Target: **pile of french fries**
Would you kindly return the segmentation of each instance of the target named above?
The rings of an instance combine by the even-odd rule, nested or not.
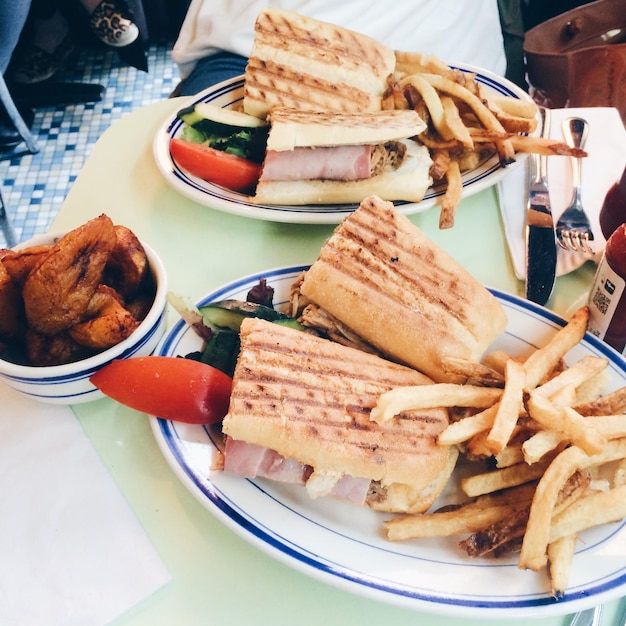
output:
[[[443,229],[452,227],[462,193],[462,172],[475,168],[487,155],[497,152],[503,168],[514,162],[516,153],[533,153],[584,156],[583,150],[569,148],[565,143],[532,135],[537,128],[537,107],[533,101],[492,93],[476,80],[475,74],[452,69],[435,56],[409,52],[396,52],[396,71],[393,84],[383,102],[383,108],[392,109],[414,108],[428,124],[428,129],[417,138],[429,148],[433,161],[431,173],[434,183],[446,183],[446,191],[442,197],[439,227]]]
[[[457,446],[470,465],[481,469],[459,478],[464,500],[431,512],[395,518],[384,523],[388,540],[395,541],[429,537],[461,536],[458,545],[471,556],[518,555],[518,568],[547,573],[551,594],[559,599],[568,588],[570,568],[581,530],[626,518],[626,387],[605,394],[609,380],[608,359],[587,355],[568,365],[564,357],[584,338],[589,312],[584,306],[543,346],[522,358],[499,351],[486,355],[471,385],[445,383],[394,389],[382,395],[370,418],[378,422],[388,420],[405,410],[448,406],[452,421],[439,437],[440,445]],[[492,370],[488,385],[481,384],[485,370]]]

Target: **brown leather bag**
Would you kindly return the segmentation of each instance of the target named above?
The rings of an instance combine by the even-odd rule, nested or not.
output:
[[[535,101],[551,108],[609,106],[617,108],[626,125],[626,0],[596,0],[553,18],[534,27],[526,33],[524,43],[529,91]]]

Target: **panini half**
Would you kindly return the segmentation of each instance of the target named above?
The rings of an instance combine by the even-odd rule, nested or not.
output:
[[[426,237],[424,233],[390,203],[373,196],[365,199],[358,208],[339,225],[322,249],[318,258],[306,273],[299,288],[306,305],[301,313],[301,320],[305,325],[318,326],[323,317],[331,327],[336,322],[358,336],[386,357],[414,367],[437,382],[466,382],[458,372],[458,362],[478,363],[489,346],[506,328],[507,320],[504,310],[496,298],[454,259]]]
[[[422,512],[431,505],[444,487],[456,459],[456,452],[437,444],[437,436],[448,424],[448,413],[444,408],[402,413],[383,425],[371,421],[369,415],[381,393],[395,387],[431,383],[427,377],[411,369],[302,331],[253,318],[244,320],[241,327],[241,348],[234,376],[229,411],[223,421],[223,431],[227,437],[225,452],[225,470],[241,476],[263,476],[305,484],[311,496],[336,496],[379,510],[399,512]]]
[[[256,21],[253,45],[245,72],[243,107],[246,112],[264,119],[274,106],[311,110],[321,110],[343,112],[364,112],[381,110],[382,98],[395,66],[395,52],[373,39],[345,28],[289,11],[267,8],[259,13]]]

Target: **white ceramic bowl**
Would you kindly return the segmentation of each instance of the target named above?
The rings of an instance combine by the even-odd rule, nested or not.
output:
[[[19,365],[0,358],[0,378],[19,392],[38,401],[55,404],[74,404],[87,402],[103,397],[102,393],[89,382],[89,377],[96,371],[113,360],[148,355],[153,352],[163,335],[166,327],[166,309],[167,277],[162,261],[150,246],[142,242],[149,260],[149,264],[157,285],[155,299],[147,315],[135,331],[126,339],[115,346],[89,358],[63,365],[38,367]],[[50,233],[45,235],[37,236],[18,245],[15,249],[50,243],[58,239],[64,233]]]

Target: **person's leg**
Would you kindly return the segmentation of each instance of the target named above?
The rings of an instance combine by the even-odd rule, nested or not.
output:
[[[231,78],[238,76],[244,73],[247,61],[247,58],[230,52],[217,52],[199,60],[197,64],[191,73],[183,82],[179,90],[177,90],[176,95],[184,96],[197,94],[210,86]]]
[[[8,66],[15,48],[20,37],[30,9],[31,0],[0,0],[0,72],[4,74]]]
[[[24,27],[30,10],[31,0],[0,0],[0,72],[4,77]],[[0,151],[13,147],[22,141],[22,137],[16,128],[4,106],[0,103]],[[33,110],[22,110],[18,112],[28,126],[33,123]]]

